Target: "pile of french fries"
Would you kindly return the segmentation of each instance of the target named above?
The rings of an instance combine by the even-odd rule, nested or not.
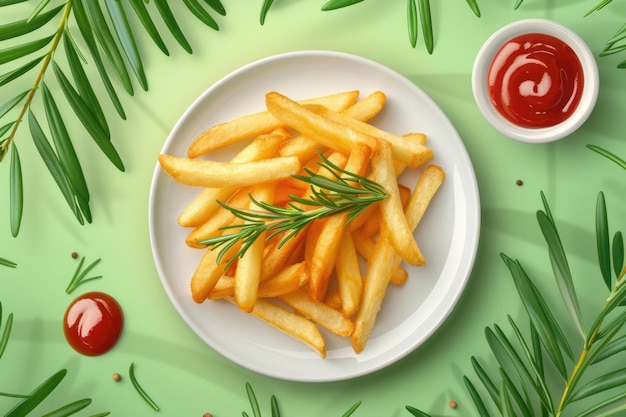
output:
[[[326,358],[326,340],[320,328],[349,339],[355,353],[362,352],[370,336],[389,285],[403,285],[408,275],[405,265],[424,266],[425,260],[413,234],[446,175],[441,167],[431,162],[434,155],[432,149],[425,145],[426,134],[410,132],[400,135],[377,128],[370,121],[383,110],[388,98],[382,91],[376,91],[362,98],[359,91],[347,91],[321,97],[297,101],[277,92],[270,92],[265,96],[266,110],[237,118],[208,128],[190,143],[186,157],[164,154],[158,155],[161,168],[178,183],[199,188],[198,196],[183,210],[178,219],[179,226],[190,229],[185,241],[189,247],[204,251],[191,279],[191,296],[197,304],[210,300],[225,300],[312,348],[322,358]],[[216,202],[221,201],[234,208],[262,210],[250,198],[280,206],[293,202],[289,196],[308,196],[311,192],[311,186],[291,176],[303,173],[304,166],[314,170],[319,168],[320,152],[331,162],[347,171],[372,179],[383,187],[387,195],[385,199],[371,206],[348,224],[344,213],[313,221],[297,234],[279,245],[282,236],[256,240],[244,254],[226,267],[228,261],[241,246],[236,245],[218,262],[218,249],[211,249],[197,242],[229,232],[223,227],[243,223],[233,213]],[[241,151],[228,162],[210,160],[210,152],[243,141]],[[415,185],[398,184],[398,177],[407,169],[417,169],[420,177]],[[319,169],[319,175],[331,175],[325,170]]]

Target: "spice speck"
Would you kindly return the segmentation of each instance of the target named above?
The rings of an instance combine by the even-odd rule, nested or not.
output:
[[[74,259],[78,258],[78,253],[76,252],[72,252],[71,255],[72,258]]]
[[[519,180],[516,180],[516,185],[520,186],[523,185],[523,181],[521,179],[517,179]]]
[[[457,408],[457,404],[456,401],[451,400],[449,403],[450,408],[454,408],[453,409]]]
[[[204,413],[202,417],[213,417],[211,413]]]
[[[114,381],[119,382],[121,379],[121,375],[118,373],[114,373],[112,377]]]

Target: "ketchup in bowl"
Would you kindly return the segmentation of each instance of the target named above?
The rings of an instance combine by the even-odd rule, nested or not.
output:
[[[577,55],[568,44],[553,36],[542,33],[528,33],[513,37],[502,45],[493,57],[487,73],[487,85],[489,96],[494,107],[505,119],[518,126],[528,128],[542,128],[554,126],[568,119],[575,111],[581,100],[584,84],[583,67]]]
[[[68,307],[65,313],[63,326],[66,339],[72,348],[83,355],[96,356],[106,353],[116,344],[121,334],[124,320],[122,310],[118,302],[108,294],[101,292],[88,292],[76,298]]]

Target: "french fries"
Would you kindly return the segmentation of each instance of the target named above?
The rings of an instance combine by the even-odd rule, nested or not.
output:
[[[387,98],[383,92],[376,91],[359,100],[359,91],[348,91],[312,99],[295,100],[273,90],[265,96],[266,109],[213,126],[203,132],[190,143],[186,157],[163,154],[157,158],[162,168],[176,183],[199,188],[198,195],[178,216],[178,224],[190,230],[185,240],[189,248],[204,251],[190,279],[191,298],[197,303],[227,301],[237,306],[240,314],[250,314],[309,347],[322,358],[326,357],[326,338],[331,334],[348,340],[356,354],[364,350],[373,330],[389,284],[401,286],[409,277],[405,265],[420,266],[427,262],[413,234],[445,178],[443,168],[430,162],[435,156],[423,133],[412,132],[401,134],[384,130],[369,122],[383,111]],[[345,181],[354,175],[374,181],[385,192],[385,198],[367,207],[356,218],[344,210],[321,217],[314,215],[319,206],[304,204],[304,200],[325,191],[319,184],[307,184],[296,176],[313,172],[331,181]],[[301,225],[300,229],[275,232],[264,228],[252,242],[238,241],[220,255],[220,248],[207,248],[204,239],[227,239],[234,229],[257,224],[255,220],[237,217],[235,211],[266,213],[267,206],[258,206],[255,201],[312,214],[313,221]],[[230,162],[211,160],[211,151],[241,141],[249,141]],[[414,186],[400,183],[398,177],[407,170],[419,170],[419,179]],[[339,168],[335,173],[319,163],[322,157]]]

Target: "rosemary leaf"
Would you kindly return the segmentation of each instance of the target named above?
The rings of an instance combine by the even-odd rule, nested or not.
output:
[[[206,3],[214,10],[219,14],[223,16],[226,16],[226,11],[223,5],[220,0],[205,0]]]
[[[472,356],[471,359],[471,363],[475,372],[490,396],[492,400],[498,409],[501,410],[501,407],[498,389],[482,366],[481,366],[476,357]]]
[[[595,224],[596,228],[596,237],[598,260],[601,274],[608,289],[610,290],[612,286],[612,277],[610,253],[610,248],[608,224],[606,205],[604,194],[603,192],[599,192],[597,197],[596,208],[596,220]]]
[[[80,260],[78,265],[67,287],[65,293],[69,294],[75,290],[79,286],[89,281],[97,279],[102,278],[102,276],[94,276],[89,278],[85,278],[87,275],[101,260],[100,258],[97,259],[90,264],[83,270],[82,267],[86,258],[83,256]]]
[[[624,266],[624,254],[625,256],[624,247],[624,240],[621,231],[617,231],[614,235],[612,242],[612,248],[613,266],[615,275],[619,276]]]
[[[0,51],[0,65],[4,64],[23,57],[30,54],[35,52],[43,48],[51,42],[54,37],[54,35],[24,43],[14,46],[6,48]]]
[[[273,395],[271,397],[271,416],[274,417],[280,417],[280,410],[278,404],[277,398]]]
[[[0,257],[0,265],[12,268],[16,268],[17,266],[18,265],[14,262],[4,258]],[[0,306],[0,320],[1,318],[1,304]]]
[[[54,374],[37,387],[29,396],[18,403],[4,416],[7,417],[22,417],[27,415],[38,405],[56,388],[66,375],[68,370],[62,369]]]
[[[78,400],[68,404],[58,409],[45,414],[41,417],[66,417],[76,413],[91,404],[92,401],[89,397],[84,399]]]
[[[10,100],[5,103],[1,106],[0,107],[0,119],[4,116],[27,96],[30,90],[28,90],[21,93],[19,94]]]
[[[39,2],[31,14],[27,21],[30,22],[39,16],[41,12],[45,9],[45,7],[49,4],[50,0],[40,0]]]
[[[476,16],[480,18],[481,14],[477,0],[467,0],[467,2],[470,7]]]
[[[160,410],[158,406],[149,396],[139,383],[135,376],[134,369],[134,363],[131,363],[129,370],[129,377],[133,386],[139,394],[146,402],[150,407],[156,411]]]
[[[626,391],[622,391],[612,397],[606,399],[598,403],[593,405],[589,408],[579,413],[576,417],[599,416],[614,416],[622,415],[619,413],[626,410]]]
[[[26,73],[35,67],[44,59],[44,55],[36,58],[6,73],[0,75],[0,87],[18,78]]]
[[[11,147],[10,178],[9,196],[10,204],[10,224],[12,237],[16,237],[19,233],[23,212],[24,203],[23,194],[23,183],[21,163],[17,147],[13,141]],[[8,264],[15,267],[15,265]]]
[[[509,394],[509,397],[515,404],[520,411],[521,417],[532,417],[531,410],[533,405],[526,404],[522,396],[517,388],[514,383],[506,372],[502,369],[500,369],[500,373],[503,382],[506,389]]]
[[[264,25],[265,20],[274,0],[264,0],[262,4],[261,10],[260,13],[260,25]]]
[[[28,115],[29,127],[36,146],[44,162],[75,216],[80,224],[84,224],[84,219],[76,203],[70,182],[61,163],[54,152],[32,111],[28,111]]]
[[[69,68],[76,86],[76,90],[87,106],[90,111],[98,121],[106,137],[110,139],[110,132],[104,112],[87,75],[81,63],[80,52],[70,36],[63,36],[64,47]],[[53,69],[57,62],[53,61]],[[65,84],[62,89],[67,88]],[[68,93],[64,92],[67,98]]]
[[[476,408],[478,412],[480,417],[491,417],[480,395],[470,380],[464,375],[463,380],[469,393]]]
[[[61,88],[65,95],[68,102],[83,125],[101,150],[119,171],[125,171],[125,166],[108,135],[94,114],[89,108],[89,106],[76,91],[58,65],[53,61],[53,69]]]
[[[587,148],[601,155],[614,162],[623,168],[626,169],[626,161],[618,157],[618,156],[611,152],[605,149],[595,145],[589,144],[588,143]]]
[[[92,219],[89,204],[89,193],[86,181],[81,166],[57,105],[45,82],[41,84],[41,89],[44,108],[50,131],[59,161],[63,167],[82,212],[85,217],[86,221],[90,223]]]
[[[133,95],[134,91],[131,80],[121,53],[109,27],[99,3],[95,1],[84,0],[85,10],[96,39],[100,45],[104,54],[125,90],[129,95]]]
[[[361,404],[361,401],[358,401],[350,407],[342,416],[343,417],[349,417],[358,409]]]
[[[253,414],[254,417],[261,417],[261,414],[258,402],[256,396],[252,387],[250,383],[246,383],[245,387]]]
[[[143,0],[130,0],[130,3],[134,10],[137,16],[141,22],[144,28],[160,50],[167,56],[169,56],[169,51],[166,46],[155,25],[147,9]]]
[[[601,9],[610,3],[611,3],[612,0],[602,0],[598,3],[591,9],[587,12],[586,12],[584,16],[587,16],[594,12],[599,10]]]
[[[361,2],[364,0],[330,0],[324,4],[321,8],[322,11],[326,11],[335,10],[340,8],[347,7]]]
[[[183,0],[188,9],[202,22],[206,25],[215,30],[219,32],[219,25],[215,20],[200,4],[197,0]]]
[[[412,47],[415,48],[417,43],[418,33],[418,15],[416,3],[416,0],[407,0],[407,22],[409,35],[409,39]]]
[[[65,6],[64,4],[52,9],[47,12],[38,14],[37,16],[31,19],[26,19],[20,20],[6,24],[0,25],[0,41],[14,38],[25,34],[30,33],[46,24],[62,10]]]
[[[91,26],[83,2],[86,0],[76,0],[72,2],[72,9],[77,25],[94,61],[97,70],[104,85],[108,95],[118,114],[122,119],[126,120],[126,115],[115,89],[111,81],[101,56],[95,39],[94,32]]]
[[[156,5],[158,11],[167,27],[170,31],[173,36],[184,50],[191,54],[193,53],[191,46],[183,33],[166,0],[154,0],[154,4]]]
[[[2,331],[0,339],[0,358],[2,357],[6,348],[11,332],[13,320],[13,313],[9,313],[6,320],[3,331]],[[1,313],[1,308],[0,311]],[[1,320],[0,322],[1,325]],[[1,319],[1,315],[0,318]]]
[[[148,91],[148,85],[141,57],[131,28],[121,2],[117,0],[104,0],[114,28],[121,46],[124,52],[129,64],[141,86],[144,91]]]
[[[29,0],[0,0],[0,7],[8,6],[9,5],[21,3]]]
[[[429,417],[431,416],[419,410],[414,407],[410,406],[406,406],[405,409],[412,415],[416,417]]]
[[[426,48],[429,54],[432,54],[434,46],[433,31],[432,20],[431,15],[430,0],[418,0],[418,7],[420,16],[422,31]]]
[[[516,10],[520,7],[523,2],[523,0],[516,0],[516,1],[514,5],[513,9]]]
[[[626,351],[626,335],[624,335],[615,339],[608,343],[604,349],[597,355],[593,362],[596,363],[606,359],[618,353]]]
[[[588,397],[626,384],[626,368],[616,370],[606,373],[586,383],[573,393],[570,398],[571,403]]]

